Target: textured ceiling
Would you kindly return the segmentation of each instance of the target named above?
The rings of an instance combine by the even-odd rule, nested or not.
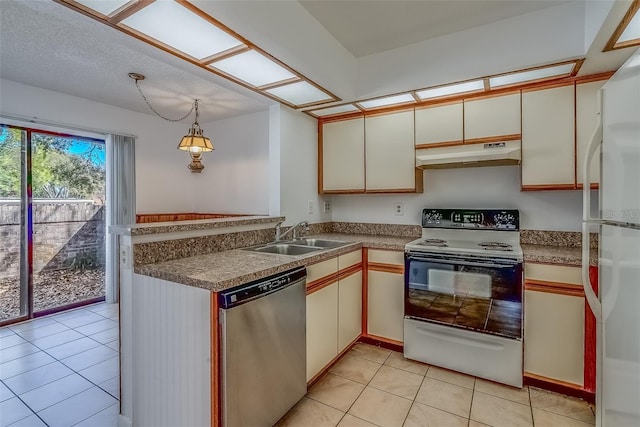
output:
[[[201,123],[263,110],[273,101],[74,11],[51,0],[0,0],[0,77],[22,83],[88,99],[147,114],[152,114],[137,92],[134,82],[126,76],[131,71],[145,74],[148,78],[140,84],[153,106],[164,115],[173,118],[183,117],[195,98],[200,99]],[[325,35],[338,46],[324,28],[353,53],[354,57],[343,58],[356,64],[355,57],[383,51],[481,25],[566,2],[562,0],[431,0],[406,1],[402,0],[279,1],[267,0],[253,1],[203,0],[200,5],[218,18],[217,12],[233,11],[214,7],[220,5],[234,6],[238,13],[219,18],[239,33],[248,36],[259,46],[269,47],[280,60],[299,67],[312,63],[305,72],[312,79],[321,69],[334,80],[325,78],[326,90],[335,91],[330,83],[344,77],[351,86],[359,79],[349,82],[349,67],[343,68],[343,74],[333,71],[331,49],[311,50],[312,58],[301,56],[298,47],[310,50],[305,40]],[[624,14],[631,0],[617,0],[588,55],[581,73],[615,70],[634,49],[602,54],[602,46]],[[303,32],[308,29],[296,25],[301,15],[316,24],[323,33]],[[285,36],[272,43],[276,29]],[[395,73],[382,76],[390,82],[398,78]],[[10,106],[1,105],[3,111],[10,113]],[[360,57],[358,62],[369,58]]]
[[[126,75],[133,71],[145,74],[148,78],[139,84],[155,110],[170,118],[180,118],[189,110],[194,98],[200,99],[201,123],[262,110],[273,102],[173,56],[49,0],[0,0],[0,74],[2,78],[148,114],[152,114],[138,93],[133,81]],[[10,106],[3,106],[3,110],[10,112]]]
[[[338,1],[316,0],[299,0],[304,8],[313,16],[348,50],[357,58],[415,43],[439,36],[471,28],[567,2],[566,0],[430,0],[421,1],[411,0],[344,0]]]

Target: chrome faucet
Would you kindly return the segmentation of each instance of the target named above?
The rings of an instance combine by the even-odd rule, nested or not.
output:
[[[306,220],[298,223],[292,226],[282,234],[281,230],[281,226],[283,222],[278,222],[275,227],[275,241],[277,242],[282,240],[287,234],[292,233],[293,239],[300,237],[309,229],[309,224]],[[302,233],[298,236],[297,232],[299,226],[304,226]]]

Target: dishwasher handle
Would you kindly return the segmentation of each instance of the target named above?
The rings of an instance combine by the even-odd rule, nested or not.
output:
[[[291,270],[247,283],[222,291],[218,293],[218,299],[219,307],[224,310],[238,306],[268,295],[295,284],[306,280],[306,267],[300,267]]]

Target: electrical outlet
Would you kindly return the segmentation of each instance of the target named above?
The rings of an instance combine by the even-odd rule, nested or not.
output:
[[[313,214],[314,212],[314,204],[312,200],[309,200],[308,203],[308,210],[307,208],[308,214]]]
[[[329,212],[331,209],[331,203],[328,201],[324,201],[324,212]]]
[[[397,203],[394,205],[395,207],[394,211],[396,216],[401,216],[404,214],[403,203]]]
[[[126,246],[121,246],[120,249],[120,262],[121,268],[126,269],[128,269],[130,256],[129,255],[130,251],[130,247]]]

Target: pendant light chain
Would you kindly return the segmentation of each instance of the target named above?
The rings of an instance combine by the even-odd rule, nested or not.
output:
[[[145,96],[142,91],[138,83],[140,79],[132,77],[139,92],[142,97],[147,105],[151,110],[155,114],[159,117],[167,121],[172,122],[179,122],[189,117],[194,110],[196,103],[193,103],[190,110],[182,117],[178,119],[174,119],[168,118],[164,116],[154,109]]]

